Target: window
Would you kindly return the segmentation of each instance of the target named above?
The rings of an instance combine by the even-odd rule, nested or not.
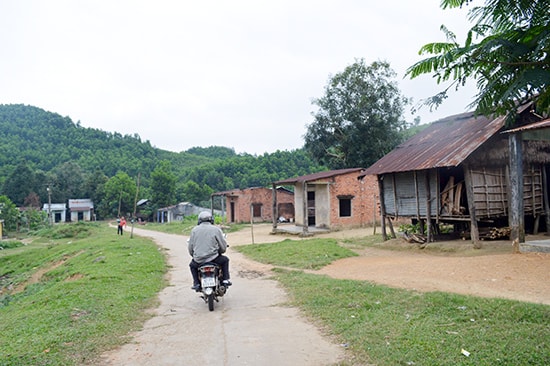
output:
[[[351,217],[351,201],[353,197],[354,196],[338,196],[339,202],[339,216],[342,217]]]
[[[254,203],[256,204],[252,204],[253,217],[255,218],[262,217],[261,211],[262,207],[262,204],[260,203]]]

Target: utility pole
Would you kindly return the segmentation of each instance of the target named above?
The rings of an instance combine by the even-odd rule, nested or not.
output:
[[[51,209],[51,188],[49,183],[47,188],[48,196],[48,221],[50,226],[53,225]]]
[[[122,194],[123,192],[121,188],[119,198],[118,210],[117,217],[118,218],[120,219],[121,215],[120,214],[121,208]]]
[[[134,223],[136,220],[137,200],[139,192],[140,184],[140,173],[138,173],[137,184],[135,198],[134,203],[134,207],[133,214],[131,222],[131,231],[130,238],[133,238],[133,235]]]

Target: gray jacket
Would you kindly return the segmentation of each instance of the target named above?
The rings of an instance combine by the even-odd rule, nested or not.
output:
[[[197,263],[204,263],[213,260],[220,254],[224,253],[227,247],[227,243],[225,239],[222,231],[219,227],[215,226],[208,222],[204,222],[193,228],[188,244],[188,249],[189,253]]]

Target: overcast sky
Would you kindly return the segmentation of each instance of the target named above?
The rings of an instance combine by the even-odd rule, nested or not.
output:
[[[419,59],[418,50],[426,43],[446,40],[439,28],[443,23],[462,40],[468,25],[465,10],[440,10],[439,0],[274,0],[193,1],[87,0],[0,0],[0,104],[23,104],[35,106],[68,117],[86,127],[139,136],[158,148],[179,152],[195,146],[205,147],[214,145],[232,147],[238,153],[260,154],[303,147],[303,136],[315,110],[312,99],[322,97],[329,78],[362,57],[368,63],[379,60],[387,60],[396,72],[402,94],[418,102],[442,89],[430,76],[413,80],[403,79],[405,70]],[[475,93],[474,82],[469,88],[451,95],[442,108],[431,114],[425,107],[419,115],[423,124],[467,110]],[[407,120],[412,121],[414,117],[407,113]]]

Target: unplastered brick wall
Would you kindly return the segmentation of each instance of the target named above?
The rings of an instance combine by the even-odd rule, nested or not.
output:
[[[374,224],[375,220],[379,220],[378,205],[378,184],[375,176],[365,176],[361,179],[358,179],[359,173],[352,173],[343,175],[336,176],[334,182],[330,187],[330,205],[331,229],[335,229],[347,227],[359,227],[370,226]],[[340,198],[347,198],[351,199],[351,215],[347,217],[340,216]]]
[[[252,210],[254,211],[254,222],[268,222],[272,221],[272,214],[273,196],[272,189],[266,188],[248,188],[250,189],[236,190],[226,196],[226,205],[228,220],[238,223],[250,222]],[[277,202],[280,207],[283,204],[294,204],[294,195],[290,192],[277,190]],[[234,212],[234,217],[231,217],[231,212]]]

